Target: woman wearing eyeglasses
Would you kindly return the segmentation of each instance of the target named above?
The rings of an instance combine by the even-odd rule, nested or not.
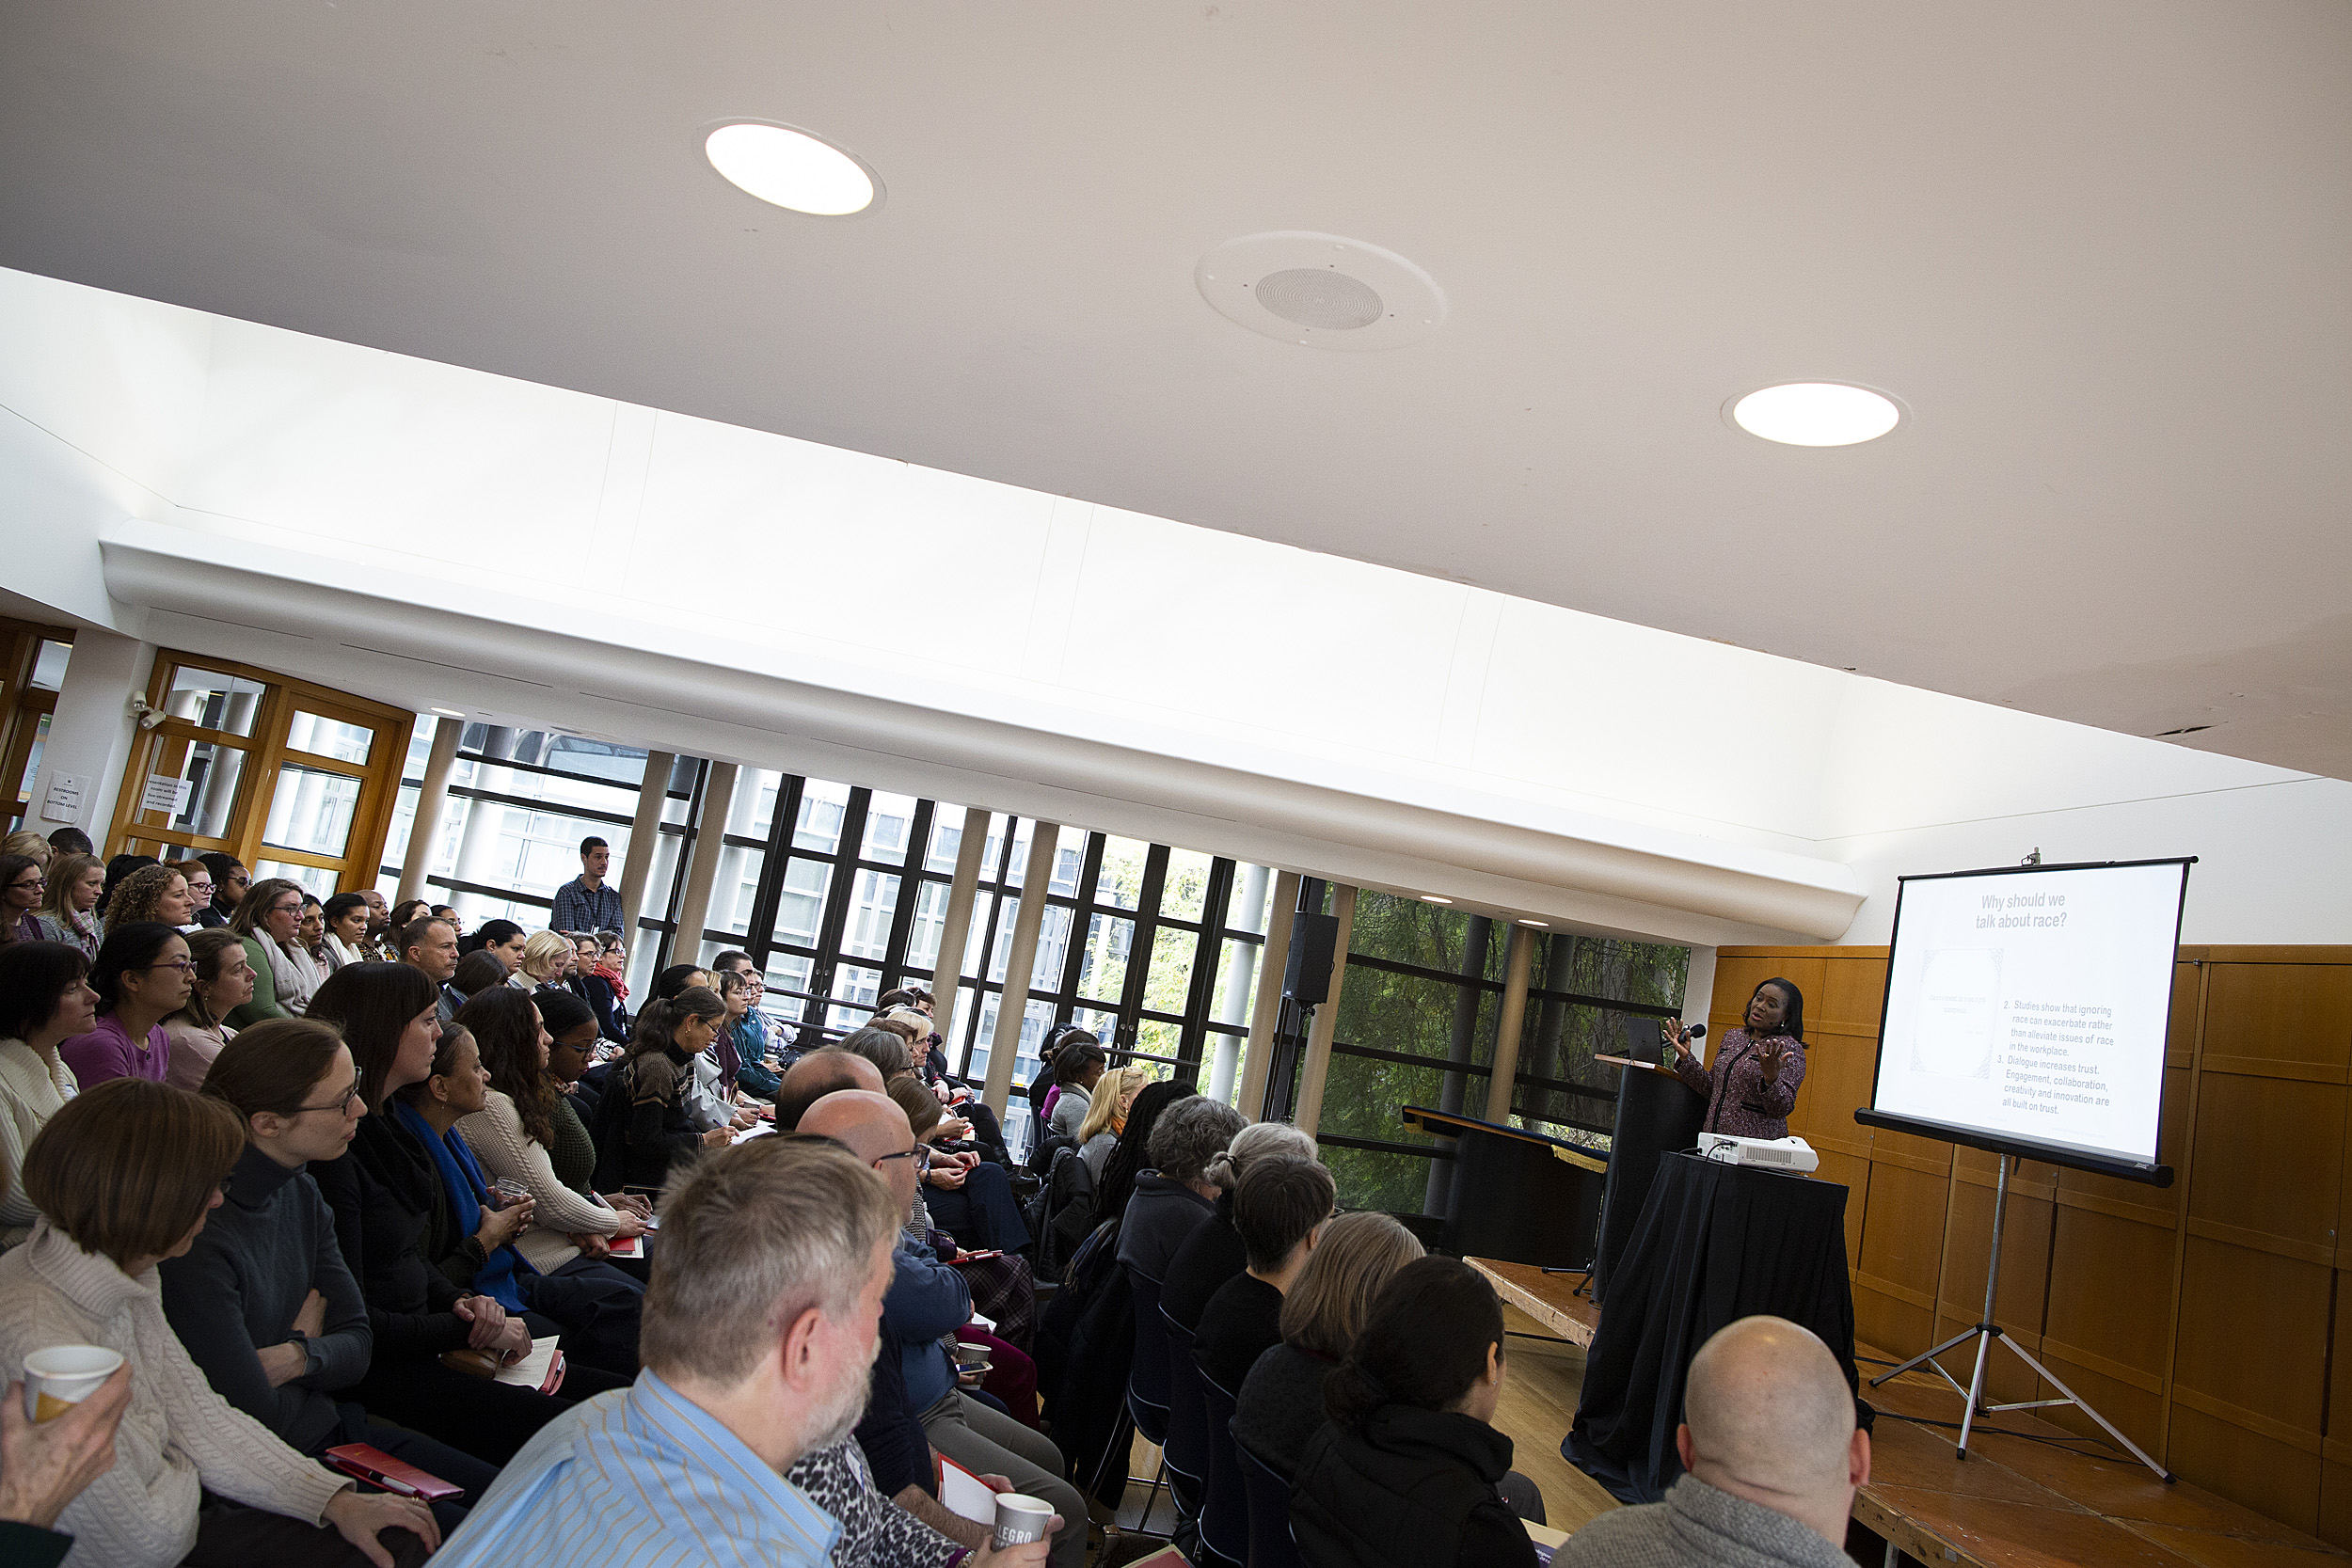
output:
[[[229,1022],[241,1029],[268,1018],[301,1016],[324,979],[320,967],[297,941],[302,911],[309,895],[302,885],[284,878],[271,878],[253,882],[227,927],[242,937],[256,978],[254,998],[230,1015]]]
[[[173,927],[144,920],[108,931],[88,981],[97,997],[98,1021],[92,1030],[64,1042],[59,1052],[85,1092],[99,1082],[129,1075],[162,1083],[167,1075],[169,1038],[161,1022],[186,1004],[191,990],[192,966],[185,940]]]
[[[215,1390],[299,1452],[315,1458],[342,1443],[366,1443],[468,1490],[467,1503],[478,1499],[497,1475],[497,1467],[437,1441],[379,1420],[342,1394],[366,1375],[373,1348],[366,1303],[339,1249],[332,1212],[307,1174],[310,1164],[342,1160],[365,1113],[353,1056],[334,1026],[312,1020],[267,1021],[244,1033],[216,1057],[202,1092],[238,1113],[246,1143],[223,1189],[224,1201],[183,1258],[167,1259],[159,1270],[164,1310],[170,1326]],[[463,1522],[464,1503],[434,1506],[444,1531]]]
[[[41,863],[27,856],[17,854],[0,854],[0,944],[44,939],[36,912],[45,899],[46,880]]]
[[[238,1031],[225,1022],[229,1015],[252,998],[256,979],[240,937],[225,928],[202,928],[185,935],[192,961],[190,996],[184,1006],[165,1020],[164,1028],[172,1044],[166,1081],[195,1093],[200,1089],[212,1063]]]

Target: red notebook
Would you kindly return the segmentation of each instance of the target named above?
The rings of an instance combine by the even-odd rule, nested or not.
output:
[[[326,1449],[325,1458],[333,1467],[391,1493],[431,1502],[464,1496],[464,1489],[388,1454],[370,1445],[354,1443]]]

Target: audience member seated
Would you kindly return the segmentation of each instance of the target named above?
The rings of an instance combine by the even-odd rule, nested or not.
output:
[[[507,987],[511,974],[500,955],[485,949],[477,949],[462,956],[454,966],[447,990],[460,1007],[469,999]]]
[[[184,1006],[192,987],[186,940],[170,926],[147,920],[111,927],[89,974],[89,986],[97,994],[97,1020],[91,1031],[64,1041],[58,1051],[84,1090],[114,1077],[135,1076],[161,1083],[167,1076],[170,1042],[161,1022]]]
[[[202,1093],[235,1112],[246,1132],[246,1147],[223,1188],[224,1200],[185,1254],[160,1265],[162,1303],[170,1326],[215,1392],[300,1452],[317,1458],[331,1447],[364,1442],[480,1497],[496,1475],[495,1467],[428,1437],[371,1418],[362,1405],[335,1398],[366,1375],[373,1344],[365,1304],[337,1245],[332,1214],[307,1172],[308,1162],[342,1160],[364,1113],[354,1059],[334,1026],[317,1020],[273,1020],[252,1026],[215,1061]],[[463,1518],[465,1498],[434,1509],[444,1529]]]
[[[199,908],[197,913],[198,923],[209,928],[226,927],[241,905],[250,884],[250,876],[246,867],[235,856],[215,850],[195,857],[209,868],[214,884],[209,904]],[[109,876],[115,874],[110,862]]]
[[[87,964],[77,950],[58,942],[30,942],[0,946],[0,1159],[6,1162],[0,1175],[0,1248],[23,1243],[39,1215],[22,1188],[21,1174],[25,1152],[43,1127],[78,1093],[77,1080],[58,1050],[64,1041],[88,1033],[96,1024],[96,996],[86,982]]]
[[[1619,1510],[1588,1523],[1555,1557],[1560,1563],[1639,1567],[1671,1564],[1844,1568],[1844,1544],[1855,1491],[1870,1480],[1870,1435],[1856,1427],[1853,1395],[1835,1354],[1806,1328],[1775,1317],[1749,1317],[1724,1326],[1703,1345],[1690,1365],[1677,1448],[1686,1471],[1661,1502]]]
[[[563,990],[575,959],[573,943],[569,937],[554,931],[541,931],[531,934],[526,941],[522,958],[515,977],[527,990]]]
[[[1041,1542],[998,1554],[984,1549],[975,1554],[972,1542],[946,1534],[878,1491],[865,1456],[853,1436],[803,1454],[787,1472],[785,1479],[840,1526],[841,1533],[830,1554],[834,1568],[946,1568],[1013,1560],[1044,1562],[1047,1544]],[[1009,1553],[1025,1550],[1031,1557],[1013,1559]]]
[[[1130,1114],[1136,1098],[1152,1080],[1141,1067],[1131,1066],[1108,1069],[1096,1086],[1088,1114],[1076,1135],[1080,1153],[1097,1183]]]
[[[893,1252],[894,1279],[882,1303],[883,1317],[900,1343],[904,1395],[933,1448],[975,1473],[1009,1477],[1014,1490],[1050,1501],[1064,1519],[1082,1522],[1058,1539],[1050,1560],[1060,1568],[1079,1568],[1086,1555],[1083,1500],[1066,1480],[1063,1455],[1050,1439],[961,1390],[949,1344],[972,1316],[970,1294],[959,1271],[906,1245],[901,1234]],[[918,1148],[903,1112],[885,1094],[846,1089],[821,1099],[801,1118],[800,1132],[834,1138],[879,1173],[890,1188],[897,1215],[911,1213],[915,1192],[913,1165]]]
[[[0,944],[45,940],[39,911],[48,895],[44,863],[24,854],[0,853]]]
[[[644,1234],[644,1214],[636,1204],[613,1205],[593,1193],[594,1145],[547,1070],[553,1046],[542,1009],[552,1011],[559,998],[585,1012],[585,1005],[563,992],[540,992],[536,998],[503,988],[471,999],[455,1022],[473,1035],[490,1085],[483,1109],[459,1118],[455,1128],[489,1177],[521,1184],[534,1203],[533,1221],[515,1245],[532,1269],[551,1275],[581,1259],[602,1258],[612,1240],[626,1241]],[[583,1027],[593,1037],[594,1019],[572,1020],[575,1032]]]
[[[176,929],[194,924],[195,900],[183,873],[151,862],[122,878],[101,911],[107,929],[138,922],[159,922]]]
[[[114,913],[114,897],[122,881],[139,870],[160,864],[156,857],[139,854],[119,854],[106,861],[106,876],[97,909],[102,917],[111,919]],[[0,874],[0,889],[8,885],[4,874]],[[8,934],[4,928],[0,928],[0,937]]]
[[[977,1148],[948,1148],[943,1145],[928,1148],[920,1181],[934,1220],[964,1247],[977,1251],[999,1250],[1011,1254],[1026,1252],[1033,1239],[1011,1191],[1009,1172],[1002,1165],[983,1159]],[[928,1096],[912,1069],[892,1075],[891,1082],[907,1082]],[[971,1127],[958,1117],[953,1125],[968,1132]]]
[[[1314,1249],[1324,1224],[1332,1217],[1335,1187],[1331,1174],[1317,1161],[1263,1157],[1254,1162],[1234,1194],[1233,1215],[1247,1252],[1247,1270],[1225,1282],[1203,1307],[1195,1335],[1194,1356],[1203,1374],[1218,1387],[1234,1396],[1262,1354],[1280,1342],[1279,1316],[1286,1297]]]
[[[1091,1096],[1105,1069],[1106,1057],[1091,1034],[1066,1038],[1056,1054],[1055,1069],[1057,1093],[1049,1097],[1049,1108],[1045,1114],[1048,1132],[1076,1144],[1082,1141],[1078,1136],[1091,1104]]]
[[[806,1110],[824,1096],[844,1088],[881,1093],[886,1089],[882,1073],[867,1059],[834,1047],[805,1053],[786,1071],[777,1098],[777,1131],[796,1131]]]
[[[760,991],[755,976],[746,969],[722,970],[715,976],[719,993],[727,1010],[721,1043],[734,1064],[730,1081],[740,1093],[758,1100],[771,1101],[781,1079],[772,1065],[769,1030],[754,1007]],[[723,1070],[723,1079],[731,1076]]]
[[[493,1464],[501,1464],[571,1401],[473,1375],[444,1363],[444,1354],[470,1349],[511,1362],[530,1354],[532,1327],[488,1296],[465,1291],[428,1259],[423,1242],[440,1192],[431,1163],[413,1139],[397,1132],[384,1113],[391,1093],[430,1074],[441,1029],[431,977],[412,965],[361,963],[340,971],[322,985],[308,1016],[338,1025],[356,1063],[367,1114],[342,1160],[312,1162],[309,1172],[334,1213],[339,1248],[367,1304],[373,1346],[368,1375],[351,1394],[373,1415],[425,1433]],[[567,1391],[612,1386],[577,1368],[564,1381]]]
[[[95,854],[95,846],[87,834],[80,829],[69,826],[56,829],[50,832],[47,841],[54,855],[73,853]]]
[[[396,1132],[413,1141],[433,1175],[437,1198],[422,1240],[427,1258],[457,1284],[496,1299],[511,1314],[526,1312],[534,1337],[560,1330],[563,1352],[573,1365],[599,1369],[625,1382],[637,1371],[643,1286],[604,1262],[582,1256],[579,1245],[556,1233],[566,1261],[549,1273],[536,1270],[516,1245],[537,1219],[533,1196],[512,1197],[494,1190],[471,1150],[454,1130],[459,1119],[486,1111],[490,1081],[461,1009],[460,1021],[443,1030],[427,1077],[395,1090],[387,1109]]]
[[[919,1185],[908,1228],[910,1245],[932,1248],[942,1261],[959,1262],[973,1297],[974,1310],[997,1323],[996,1337],[1019,1353],[1019,1370],[1001,1360],[995,1363],[987,1387],[1025,1424],[1035,1425],[1035,1379],[1027,1355],[1035,1322],[1035,1285],[1028,1259],[1012,1253],[977,1257],[969,1256],[998,1249],[965,1249],[951,1228],[939,1227]],[[936,1157],[935,1145],[964,1124],[944,1116],[941,1105],[912,1071],[893,1076],[884,1090],[905,1114],[926,1155]]]
[[[326,975],[298,940],[298,927],[307,894],[300,884],[284,878],[266,878],[252,884],[227,927],[244,939],[247,958],[256,974],[254,998],[229,1016],[230,1023],[240,1029],[266,1018],[302,1016]]]
[[[1193,1088],[1168,1080],[1154,1080],[1140,1091],[1131,1111],[1126,1128],[1121,1132],[1096,1188],[1097,1214],[1102,1217],[1122,1216],[1138,1177],[1151,1164],[1150,1141],[1165,1110],[1198,1094]]]
[[[1309,1440],[1326,1421],[1323,1398],[1324,1380],[1348,1353],[1378,1293],[1397,1270],[1424,1255],[1421,1243],[1390,1214],[1359,1211],[1329,1220],[1297,1277],[1285,1291],[1279,1322],[1282,1341],[1261,1354],[1239,1388],[1232,1432],[1236,1440],[1287,1480],[1295,1473]]]
[[[353,962],[369,961],[375,956],[368,950],[368,936],[373,917],[366,896],[358,893],[338,893],[324,904],[326,969],[328,974]]]
[[[213,896],[215,883],[210,868],[201,858],[186,858],[166,862],[167,868],[181,875],[185,882],[192,913],[192,919],[181,923],[179,928],[189,934],[211,927],[201,918]]]
[[[190,1249],[245,1147],[232,1111],[160,1083],[123,1078],[90,1087],[58,1112],[27,1152],[23,1175],[26,1193],[42,1215],[25,1243],[0,1259],[0,1377],[20,1378],[26,1355],[55,1344],[94,1344],[120,1353],[132,1370],[132,1405],[118,1433],[116,1464],[58,1515],[87,1560],[116,1568],[167,1568],[181,1563],[258,1568],[278,1564],[355,1565],[389,1555],[413,1562],[440,1541],[431,1512],[414,1499],[358,1494],[354,1483],[308,1460],[212,1390],[165,1320],[156,1288],[156,1264]]]
[[[576,966],[564,986],[587,1004],[597,1021],[600,1037],[618,1044],[626,1041],[627,1032],[620,1006],[621,991],[615,988],[614,977],[606,974],[601,967],[601,942],[594,933],[585,933],[576,937]]]
[[[558,1139],[548,1151],[561,1180],[583,1191],[593,1186],[596,1151],[592,1132],[602,1091],[602,1073],[594,1085],[585,1079],[602,1037],[598,1022],[586,1004],[566,993],[544,995],[538,999],[543,1020],[550,1037],[547,1071],[558,1090]],[[580,1129],[576,1154],[587,1162],[578,1169],[578,1180],[566,1174],[571,1140],[564,1123],[568,1121]]]
[[[310,958],[321,978],[337,966],[330,962],[325,944],[326,924],[323,901],[306,890],[300,909],[294,944]]]
[[[1325,1383],[1327,1423],[1310,1439],[1295,1481],[1291,1529],[1308,1568],[1534,1568],[1534,1545],[1496,1486],[1509,1471],[1512,1441],[1490,1425],[1506,1370],[1502,1308],[1490,1285],[1465,1262],[1433,1256],[1406,1264],[1385,1286],[1346,1358]]]
[[[640,1014],[627,1059],[615,1070],[605,1092],[604,1124],[618,1128],[620,1179],[624,1187],[660,1191],[675,1166],[700,1150],[725,1148],[733,1139],[728,1125],[698,1131],[688,1117],[684,1100],[695,1057],[709,1049],[724,1007],[707,988],[691,987],[680,991],[674,1001],[650,1001]],[[599,1143],[600,1165],[607,1153],[607,1144]]]
[[[883,1295],[891,1281],[899,1205],[858,1159],[818,1140],[768,1137],[719,1153],[683,1175],[663,1204],[663,1228],[644,1318],[644,1370],[628,1393],[600,1397],[551,1425],[517,1457],[443,1552],[443,1568],[501,1568],[533,1560],[573,1568],[630,1568],[646,1561],[757,1563],[782,1568],[826,1568],[843,1528],[786,1478],[804,1455],[830,1448],[850,1433],[865,1398]],[[1036,1547],[1005,1560],[1033,1566],[1044,1556]]]
[[[467,998],[450,987],[458,964],[456,927],[449,922],[429,914],[402,927],[397,941],[401,961],[426,975],[436,990],[437,1016],[442,1022],[448,1022]]]
[[[21,855],[33,861],[45,871],[56,852],[49,841],[37,832],[29,830],[16,830],[0,836],[0,854]]]
[[[64,1508],[115,1465],[116,1436],[131,1398],[131,1371],[127,1361],[81,1403],[38,1426],[24,1412],[22,1384],[9,1384],[0,1406],[0,1560],[12,1568],[57,1568],[73,1547],[74,1536],[55,1528]]]
[[[185,1004],[163,1022],[170,1046],[166,1081],[194,1092],[200,1088],[209,1067],[237,1031],[225,1022],[229,1014],[251,999],[257,981],[242,939],[230,929],[200,927],[185,936],[192,966],[190,993]]]
[[[1203,1174],[1217,1190],[1212,1219],[1195,1228],[1172,1257],[1162,1283],[1161,1308],[1166,1316],[1187,1333],[1195,1331],[1209,1299],[1224,1284],[1242,1274],[1247,1264],[1246,1246],[1233,1220],[1234,1193],[1248,1171],[1261,1162],[1273,1158],[1315,1161],[1320,1155],[1313,1138],[1285,1122],[1257,1122],[1243,1126],[1224,1151],[1212,1160]]]
[[[43,939],[66,943],[80,950],[87,959],[94,959],[103,934],[103,919],[97,912],[97,902],[104,885],[104,866],[94,855],[67,853],[56,856],[45,874],[43,898],[37,912],[37,925]]]
[[[392,907],[389,918],[389,934],[395,943],[413,923],[430,917],[430,901],[420,898],[408,898]]]
[[[1123,1212],[1117,1252],[1118,1261],[1155,1283],[1164,1281],[1176,1253],[1197,1227],[1210,1219],[1218,1189],[1207,1177],[1207,1168],[1246,1123],[1240,1113],[1225,1103],[1193,1094],[1165,1111],[1150,1135],[1150,1166],[1136,1177],[1133,1195]]]
[[[500,918],[485,922],[472,934],[460,937],[460,958],[478,952],[485,952],[498,959],[505,975],[512,975],[519,970],[528,941],[524,927],[511,920]]]

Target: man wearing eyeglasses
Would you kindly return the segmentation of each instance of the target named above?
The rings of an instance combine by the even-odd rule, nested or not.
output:
[[[958,1271],[907,1246],[902,1234],[893,1256],[894,1279],[883,1300],[882,1321],[900,1344],[905,1397],[933,1448],[977,1475],[1008,1478],[1012,1490],[1051,1503],[1062,1521],[1048,1560],[1057,1568],[1080,1568],[1086,1557],[1085,1501],[1065,1477],[1064,1458],[1052,1440],[961,1391],[957,1368],[940,1341],[971,1321],[970,1290]],[[905,1114],[885,1093],[842,1089],[816,1101],[799,1119],[799,1132],[833,1138],[879,1173],[889,1185],[898,1212],[909,1212],[914,1196],[919,1148]]]

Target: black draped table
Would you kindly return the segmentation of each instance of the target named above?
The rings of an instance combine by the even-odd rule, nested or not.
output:
[[[1716,1163],[1676,1151],[1662,1157],[1638,1222],[1610,1277],[1608,1297],[1587,1359],[1580,1405],[1562,1454],[1626,1502],[1658,1501],[1682,1471],[1676,1445],[1688,1366],[1700,1346],[1720,1328],[1745,1316],[1773,1315],[1800,1323],[1820,1336],[1843,1364],[1848,1383],[1859,1389],[1852,1359],[1854,1321],[1843,1235],[1847,1187],[1795,1175]]]

